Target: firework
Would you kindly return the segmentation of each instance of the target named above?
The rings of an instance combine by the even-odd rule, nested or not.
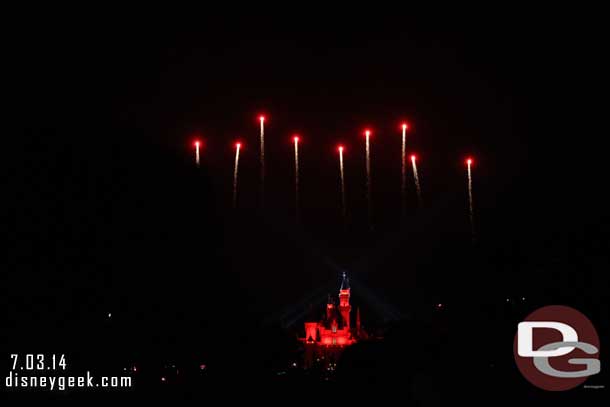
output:
[[[371,201],[372,200],[371,193],[371,181],[370,148],[370,139],[371,131],[367,128],[364,133],[365,135],[365,143],[366,165],[366,194],[369,222],[370,224],[371,210],[372,206]]]
[[[295,211],[297,218],[299,214],[299,155],[298,144],[300,140],[298,135],[294,135],[293,139],[294,145],[294,151],[295,173]]]
[[[475,231],[474,220],[473,199],[472,176],[472,170],[471,168],[473,163],[473,159],[469,157],[466,161],[467,166],[468,186],[469,211],[469,216],[471,231],[472,240],[475,241],[476,236]]]
[[[401,158],[401,200],[402,206],[401,206],[403,214],[404,214],[406,206],[406,132],[408,128],[407,123],[402,123],[402,135]]]
[[[411,159],[414,178],[418,200],[420,207],[422,206],[422,196],[421,189],[418,172],[416,161],[417,158],[416,155],[411,155]]]
[[[201,144],[199,140],[197,140],[194,142],[195,150],[195,161],[198,168],[200,164],[200,144]]]
[[[264,130],[265,116],[261,115],[259,116],[260,126],[260,177],[261,187],[260,185],[261,191],[261,205],[264,205],[265,189],[265,153],[264,134]]]
[[[238,177],[239,159],[241,147],[241,143],[239,142],[238,141],[235,145],[235,160],[234,164],[233,181],[233,207],[236,208],[237,200],[237,193]]]
[[[345,186],[344,167],[343,154],[344,148],[341,144],[338,147],[339,154],[340,176],[340,182],[341,204],[341,209],[344,221],[346,217],[346,205]]]

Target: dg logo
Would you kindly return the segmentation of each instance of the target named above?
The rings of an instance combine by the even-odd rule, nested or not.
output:
[[[574,309],[566,306],[553,305],[541,308],[529,315],[523,322],[519,323],[513,346],[514,355],[517,366],[524,377],[534,385],[545,390],[554,391],[560,391],[572,389],[582,384],[587,378],[600,372],[599,347],[599,338],[593,325],[586,316]]]

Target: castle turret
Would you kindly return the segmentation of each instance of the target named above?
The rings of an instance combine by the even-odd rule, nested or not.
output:
[[[344,322],[345,326],[349,329],[350,325],[350,318],[351,306],[349,301],[350,299],[350,293],[349,280],[344,271],[341,286],[339,292],[339,310]]]

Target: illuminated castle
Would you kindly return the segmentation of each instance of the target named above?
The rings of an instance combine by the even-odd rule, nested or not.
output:
[[[361,329],[359,308],[356,313],[355,328],[351,323],[350,286],[346,273],[343,273],[343,277],[339,292],[339,298],[338,305],[333,298],[329,296],[326,307],[326,314],[317,322],[309,320],[305,322],[305,337],[299,339],[304,342],[305,350],[304,368],[312,367],[314,362],[323,360],[325,364],[334,363],[337,359],[344,348],[357,342],[358,340],[366,337],[366,333]]]

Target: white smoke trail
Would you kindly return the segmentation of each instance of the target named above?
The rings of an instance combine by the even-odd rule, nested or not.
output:
[[[346,208],[345,185],[344,174],[343,151],[343,147],[339,147],[340,168],[341,194],[341,200],[342,214],[345,221],[346,215]]]
[[[401,190],[402,212],[404,216],[406,208],[406,149],[405,151],[406,143],[406,133],[407,125],[403,123],[402,130],[402,137],[401,160]]]
[[[370,155],[370,133],[368,130],[365,132],[366,144],[366,193],[368,209],[369,222],[370,224],[371,210],[372,207],[371,202],[371,178]]]
[[[422,206],[422,196],[421,189],[416,161],[416,157],[412,156],[411,158],[414,177],[418,200],[420,207]]]
[[[233,208],[236,208],[237,200],[237,196],[238,174],[239,158],[240,152],[240,148],[241,146],[239,142],[237,145],[236,143],[236,150],[234,167],[233,180]]]
[[[265,158],[264,135],[264,123],[265,119],[262,115],[260,118],[260,166],[261,188],[261,204],[264,205],[265,191]]]
[[[198,168],[200,165],[200,144],[201,143],[197,142],[195,144],[196,150],[195,152],[196,164]]]
[[[298,145],[299,139],[296,135],[294,138],[294,148],[295,170],[295,211],[297,218],[299,215],[299,154]]]
[[[467,162],[468,168],[467,166],[468,180],[468,186],[469,208],[469,216],[470,222],[472,239],[474,242],[476,238],[474,222],[473,200],[472,181],[471,162],[470,158]]]

